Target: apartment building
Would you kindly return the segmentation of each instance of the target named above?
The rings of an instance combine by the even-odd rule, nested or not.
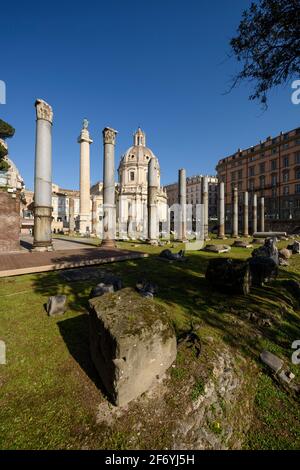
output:
[[[265,200],[265,218],[271,220],[275,219],[282,220],[300,219],[300,127],[287,132],[282,132],[274,137],[269,137],[255,145],[243,150],[239,149],[233,154],[219,160],[216,169],[219,181],[224,181],[225,187],[226,220],[230,220],[231,214],[232,189],[237,186],[239,193],[239,213],[241,219],[243,192],[247,190],[249,194],[250,213],[254,193],[258,198],[263,196]]]

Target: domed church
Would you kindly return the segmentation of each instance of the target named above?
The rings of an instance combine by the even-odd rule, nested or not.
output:
[[[140,126],[133,136],[133,146],[130,147],[121,158],[118,170],[119,182],[117,193],[117,217],[119,224],[119,232],[126,232],[130,238],[130,231],[137,232],[137,238],[146,238],[147,234],[147,183],[148,165],[151,158],[155,158],[157,172],[158,190],[156,199],[158,219],[158,232],[160,222],[166,222],[167,218],[167,196],[166,192],[160,185],[160,169],[158,160],[150,148],[146,146],[146,136]]]

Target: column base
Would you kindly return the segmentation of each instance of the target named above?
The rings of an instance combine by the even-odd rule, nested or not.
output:
[[[217,236],[217,239],[222,240],[224,240],[228,238],[224,235],[225,236]]]
[[[103,239],[105,240],[102,240],[100,247],[102,248],[106,248],[111,249],[116,248],[116,244],[115,240],[105,239],[107,240]]]
[[[53,244],[41,245],[43,244],[38,243],[34,243],[32,249],[29,251],[34,252],[49,252],[54,251],[54,249]]]

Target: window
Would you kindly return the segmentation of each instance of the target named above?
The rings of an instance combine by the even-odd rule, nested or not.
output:
[[[300,164],[300,152],[296,152],[295,155],[295,164]]]
[[[277,152],[277,148],[275,148],[277,147],[273,148],[271,152],[272,154],[276,154]]]
[[[276,188],[272,188],[272,196],[273,198],[277,196],[277,189]]]
[[[300,179],[300,168],[296,168],[295,171],[295,179]]]
[[[243,174],[242,170],[239,170],[238,173],[238,179],[242,179],[242,172]]]
[[[236,172],[232,172],[231,175],[231,181],[235,181],[236,177]]]
[[[283,182],[288,182],[289,180],[289,171],[284,171],[283,174]]]
[[[265,186],[265,176],[263,175],[261,176],[260,177],[260,188],[264,188]]]
[[[285,149],[289,148],[289,144],[288,143],[284,143],[286,144],[283,144],[283,149]]]
[[[264,173],[265,171],[265,163],[260,163],[260,173]]]
[[[277,161],[276,160],[272,160],[271,163],[271,170],[276,170],[277,166]]]
[[[249,180],[249,190],[252,191],[254,190],[254,180]]]
[[[130,181],[134,181],[135,179],[135,175],[134,171],[131,171],[130,174]]]
[[[283,167],[285,168],[289,166],[289,158],[288,156],[284,156],[283,159]]]
[[[300,184],[296,184],[295,187],[295,193],[299,194],[300,192]]]
[[[249,175],[250,177],[254,176],[255,172],[255,166],[251,166],[253,167],[249,167]]]
[[[289,186],[287,185],[283,187],[283,193],[284,195],[288,195],[289,193]]]
[[[272,176],[271,174],[271,185],[274,186],[277,184],[277,174],[273,174]]]

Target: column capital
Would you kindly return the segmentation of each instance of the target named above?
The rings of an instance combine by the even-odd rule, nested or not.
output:
[[[105,127],[102,132],[103,136],[103,143],[106,144],[110,144],[115,145],[116,139],[116,134],[119,133],[115,130],[111,128],[107,127]]]
[[[36,115],[37,120],[42,119],[47,121],[51,123],[52,125],[53,119],[53,114],[52,107],[47,103],[44,100],[38,99],[35,101]]]

